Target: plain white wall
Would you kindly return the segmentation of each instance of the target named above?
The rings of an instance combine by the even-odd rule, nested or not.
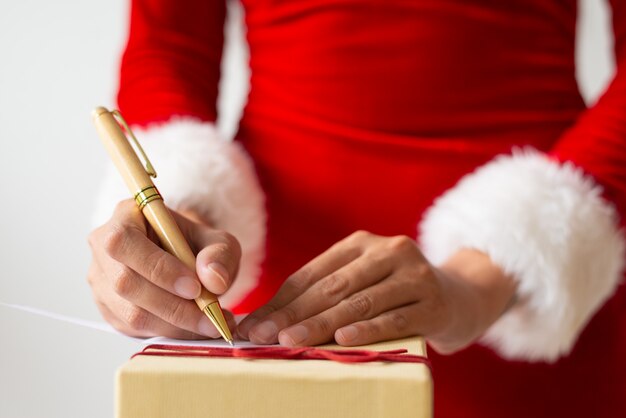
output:
[[[106,158],[90,120],[90,111],[96,104],[113,107],[119,55],[126,36],[127,0],[114,0],[98,4],[79,0],[56,2],[29,0],[14,1],[0,0],[0,186],[0,302],[27,304],[68,315],[94,320],[100,320],[85,279],[90,256],[86,242],[93,205],[90,195],[97,186]],[[46,319],[0,306],[0,417],[110,417],[113,413],[114,372],[138,347],[137,343],[123,338]],[[582,17],[578,74],[584,95],[591,103],[604,87],[613,70],[606,8],[601,0],[582,0]],[[233,134],[247,90],[246,52],[241,43],[241,27],[229,25],[226,39],[235,45],[227,49],[219,106],[222,116],[220,128],[228,138]],[[237,23],[241,17],[237,8],[231,16]]]

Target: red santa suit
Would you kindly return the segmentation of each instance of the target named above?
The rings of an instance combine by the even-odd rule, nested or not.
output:
[[[430,352],[434,366],[436,417],[626,417],[626,291],[618,287],[624,262],[624,242],[617,219],[626,211],[626,2],[612,1],[617,75],[596,105],[586,110],[575,80],[576,0],[463,1],[459,0],[243,0],[250,51],[251,90],[234,143],[218,139],[214,126],[226,4],[218,0],[135,0],[132,7],[130,37],[122,62],[119,105],[161,173],[159,186],[171,207],[197,209],[218,227],[230,231],[241,241],[244,254],[239,278],[222,302],[239,313],[251,311],[269,299],[288,275],[352,231],[363,229],[378,234],[415,236],[428,259],[436,266],[463,246],[482,250],[519,282],[518,302],[490,328],[480,342],[450,357]],[[112,179],[106,189],[116,189]]]

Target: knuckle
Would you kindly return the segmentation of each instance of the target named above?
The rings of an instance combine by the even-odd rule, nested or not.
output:
[[[367,335],[368,339],[373,340],[377,338],[382,333],[382,329],[376,322],[370,321],[369,321],[366,326],[364,330],[366,335]]]
[[[370,238],[372,235],[371,233],[365,230],[358,230],[354,232],[347,239],[353,242],[359,242],[366,239]]]
[[[288,278],[281,287],[280,291],[281,295],[285,295],[288,297],[294,297],[299,294],[301,294],[305,287],[302,282],[296,279],[292,278]]]
[[[185,305],[182,301],[176,300],[170,303],[165,306],[164,313],[164,319],[168,322],[174,325],[179,326],[185,323],[185,319],[190,317],[189,316]]]
[[[98,244],[99,228],[93,230],[88,234],[87,238],[87,242],[91,249],[94,249]]]
[[[313,270],[310,266],[303,266],[298,272],[293,274],[289,276],[285,282],[294,292],[299,292],[309,287],[313,284],[315,280],[315,276]]]
[[[128,210],[131,205],[134,206],[134,202],[130,199],[125,199],[120,201],[115,205],[114,212],[115,214],[120,213],[122,213],[128,211]]]
[[[284,295],[294,297],[302,293],[312,285],[315,280],[311,269],[305,266],[295,273],[291,275],[285,280],[281,286],[280,293]]]
[[[112,276],[112,281],[114,292],[123,297],[127,297],[133,294],[136,286],[131,273],[130,269],[124,266]]]
[[[233,261],[234,257],[232,247],[229,246],[228,243],[219,243],[212,246],[211,252],[213,257],[227,264],[227,265],[231,265]]]
[[[297,322],[299,322],[299,316],[296,310],[291,306],[287,305],[280,310],[282,314],[289,324],[293,324]]]
[[[251,317],[258,318],[262,318],[275,312],[279,309],[278,308],[274,303],[270,302],[269,303],[262,307],[257,310],[256,313],[251,315]]]
[[[102,245],[105,252],[114,258],[123,251],[123,247],[124,248],[128,239],[129,234],[128,230],[124,228],[117,224],[111,224],[106,232],[102,241]]]
[[[392,252],[396,252],[413,251],[417,248],[415,241],[408,237],[409,236],[401,235],[399,236],[394,236],[389,239],[389,248]]]
[[[139,331],[146,330],[148,326],[149,318],[149,314],[141,308],[135,306],[131,306],[127,311],[125,315],[125,321],[131,329],[135,331]]]
[[[333,273],[320,283],[320,290],[323,297],[328,298],[336,298],[336,296],[341,294],[345,291],[348,286],[348,281],[341,274]]]
[[[169,269],[169,258],[167,253],[160,251],[156,251],[153,255],[149,257],[147,261],[148,265],[147,271],[149,272],[149,278],[151,282],[158,283],[166,275]]]
[[[426,280],[430,280],[432,278],[432,274],[431,268],[429,264],[424,262],[425,263],[419,263],[415,265],[415,273],[418,277]]]
[[[224,231],[222,231],[223,239],[227,247],[229,253],[237,255],[240,255],[242,251],[241,246],[239,242],[234,235]]]
[[[407,318],[403,313],[397,312],[390,312],[389,315],[389,319],[393,327],[398,333],[402,333],[406,331],[409,326],[409,322]]]
[[[96,280],[94,276],[96,275],[91,272],[89,274],[88,272],[86,279],[89,286],[93,288],[95,284]]]
[[[403,271],[398,274],[393,283],[397,286],[403,289],[407,294],[415,297],[419,294],[421,294],[420,287],[422,287],[423,277],[416,273],[412,270],[407,271]]]
[[[367,317],[371,315],[374,309],[374,305],[372,297],[366,293],[358,294],[353,296],[348,299],[348,306],[350,310],[360,318]]]
[[[210,232],[213,236],[214,242],[217,243],[213,245],[217,245],[227,249],[230,251],[240,248],[239,242],[234,235],[226,231],[222,230],[214,230]]]
[[[232,273],[236,270],[240,256],[240,251],[239,247],[234,247],[226,242],[221,241],[216,243],[211,244],[203,249],[199,257],[208,262],[216,261],[222,264]]]
[[[316,329],[321,333],[326,335],[331,334],[334,330],[330,321],[326,318],[322,316],[317,316],[310,319]]]
[[[88,270],[86,277],[88,283],[92,288],[94,284],[96,279],[96,275],[98,274],[97,269],[97,268],[94,262],[92,261]]]
[[[247,316],[246,315],[245,321],[252,324],[255,324],[262,319],[279,310],[270,302]]]

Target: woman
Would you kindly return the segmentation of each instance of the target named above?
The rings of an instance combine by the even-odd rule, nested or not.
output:
[[[130,36],[122,63],[119,104],[161,174],[158,185],[198,253],[197,272],[193,272],[159,249],[131,201],[121,202],[110,220],[91,234],[94,260],[88,277],[103,316],[121,331],[138,336],[164,335],[181,338],[218,337],[216,332],[191,301],[203,285],[222,296],[221,303],[237,313],[253,312],[237,329],[239,336],[260,344],[313,345],[334,339],[341,345],[356,345],[417,334],[427,337],[435,370],[437,415],[442,417],[617,416],[625,414],[626,292],[618,287],[624,263],[624,240],[618,225],[626,204],[626,6],[613,0],[617,66],[616,78],[596,105],[585,110],[574,76],[576,0],[453,1],[274,1],[244,0],[250,52],[251,90],[234,144],[219,141],[213,128],[223,38],[224,2],[213,1],[134,0]],[[111,201],[113,184],[102,198]]]

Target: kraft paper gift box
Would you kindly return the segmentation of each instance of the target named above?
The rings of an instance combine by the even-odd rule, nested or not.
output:
[[[360,417],[427,418],[433,415],[433,384],[429,367],[421,363],[386,362],[344,363],[328,360],[290,360],[201,357],[167,357],[159,356],[136,356],[118,369],[116,383],[116,418],[213,417],[262,417],[273,418],[316,417],[333,418]],[[409,353],[425,356],[426,348],[422,338],[407,339],[364,346],[358,349],[378,351],[407,349]],[[342,349],[338,346],[328,345],[319,348]]]

